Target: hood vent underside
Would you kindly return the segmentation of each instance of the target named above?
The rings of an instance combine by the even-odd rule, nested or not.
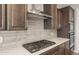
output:
[[[28,12],[28,14],[27,14],[29,18],[38,18],[43,19],[47,19],[51,18],[52,20],[53,17],[49,15],[41,13],[38,13]]]

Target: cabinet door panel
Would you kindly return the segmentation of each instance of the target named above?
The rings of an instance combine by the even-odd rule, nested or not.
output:
[[[59,47],[58,46],[56,47],[51,49],[39,55],[54,55],[55,52],[58,52],[59,54]]]
[[[8,4],[7,7],[7,11],[8,9],[7,13],[8,19],[7,17],[8,21],[7,19],[8,23],[8,30],[21,30],[26,29],[26,25],[25,24],[27,11],[27,6],[24,4]]]
[[[46,30],[47,29],[57,29],[57,5],[55,4],[44,4],[44,13],[52,16],[54,18],[52,19],[47,19],[48,21],[45,20],[44,23],[45,21],[44,25]],[[50,22],[46,24],[45,23],[47,22]],[[49,28],[47,28],[47,27],[48,27]]]
[[[0,30],[5,30],[5,4],[0,4]]]
[[[2,27],[2,5],[0,3],[0,27]]]
[[[20,26],[25,26],[24,22],[25,24],[25,5],[23,5],[17,4],[19,5],[12,5],[12,25],[13,27],[17,26],[15,27]]]

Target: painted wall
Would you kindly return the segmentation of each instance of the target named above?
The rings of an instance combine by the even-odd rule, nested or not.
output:
[[[79,8],[76,8],[75,11],[75,52],[79,53]]]

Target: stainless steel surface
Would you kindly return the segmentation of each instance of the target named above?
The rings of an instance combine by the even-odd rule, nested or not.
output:
[[[29,43],[23,45],[23,47],[32,53],[33,53],[40,50],[48,47],[57,43],[51,41],[45,40],[40,40],[40,41]]]
[[[27,16],[28,14],[28,17],[31,17],[42,18],[46,19],[49,18],[53,19],[53,17],[49,15],[37,12],[28,12]]]

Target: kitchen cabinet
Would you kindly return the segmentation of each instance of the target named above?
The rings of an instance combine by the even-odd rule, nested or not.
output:
[[[61,20],[61,15],[62,17],[61,10],[62,9],[57,9],[57,29],[61,29],[61,23],[63,23]]]
[[[57,25],[58,23],[57,28],[57,36],[59,37],[71,39],[66,43],[66,46],[67,52],[73,51],[74,49],[74,9],[72,7],[68,6],[57,10],[57,15],[58,13],[57,20],[58,21]]]
[[[42,55],[65,55],[65,46],[66,45],[62,44],[58,46],[56,46],[56,47],[49,50],[41,54]]]
[[[0,16],[0,30],[26,30],[27,29],[27,13],[29,8],[27,8],[27,5],[24,4],[5,4],[4,5],[2,4],[0,5],[0,12],[2,12],[2,13],[0,13],[1,16]],[[57,5],[54,4],[44,4],[44,5],[42,4],[42,5],[39,4],[39,5],[35,5],[36,8],[37,10],[45,13],[51,15],[53,17],[53,19],[49,18],[44,20],[44,27],[45,29],[51,29],[52,28],[53,29],[53,28],[56,28],[56,18],[57,18]],[[41,9],[38,6],[40,6],[41,7]],[[28,6],[29,7],[29,6]],[[37,7],[38,7],[38,8]]]
[[[27,5],[23,4],[8,4],[7,7],[7,30],[23,30],[27,29],[26,26],[27,16],[26,18],[27,12]]]
[[[55,4],[44,4],[44,13],[52,16],[54,18],[50,19],[45,19],[44,22],[44,28],[47,29],[56,29],[57,27],[57,5]]]
[[[6,21],[5,16],[5,5],[4,4],[0,4],[0,30],[5,30],[6,29],[5,24],[6,24],[5,21]]]

